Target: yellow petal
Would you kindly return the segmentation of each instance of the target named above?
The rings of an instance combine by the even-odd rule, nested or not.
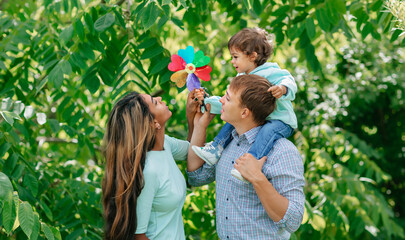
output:
[[[186,82],[188,73],[184,70],[179,70],[181,71],[176,72],[173,74],[172,75],[170,79],[171,79],[171,81],[175,82],[177,86],[178,87],[180,88],[184,86]]]

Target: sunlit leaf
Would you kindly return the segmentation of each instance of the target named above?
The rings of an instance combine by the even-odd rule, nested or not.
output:
[[[102,16],[98,19],[96,21],[94,24],[94,29],[99,32],[101,32],[105,30],[111,26],[115,21],[115,17],[112,13],[108,13]]]
[[[151,1],[153,2],[149,2],[149,3],[146,7],[145,11],[143,11],[142,24],[145,30],[147,30],[154,24],[155,24],[157,19],[160,14],[161,10],[156,6],[155,2]]]
[[[30,237],[33,230],[34,224],[34,214],[32,208],[30,204],[26,202],[21,202],[23,203],[20,203],[18,211],[18,217],[20,224],[21,227],[23,231],[26,235],[28,237]]]

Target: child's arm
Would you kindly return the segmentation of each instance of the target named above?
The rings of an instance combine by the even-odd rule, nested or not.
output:
[[[279,98],[281,98],[285,100],[289,100],[292,101],[295,99],[295,95],[297,91],[297,86],[295,81],[292,75],[287,70],[283,69],[278,69],[280,70],[274,71],[269,77],[268,75],[268,80],[273,84],[280,88],[282,88],[282,93],[280,97]],[[272,95],[278,99],[278,97],[276,95]],[[272,91],[268,91],[273,93],[273,89]]]
[[[279,85],[277,85],[270,87],[267,91],[267,92],[271,92],[273,96],[277,99],[278,99],[287,93],[287,87],[283,85],[277,86]]]

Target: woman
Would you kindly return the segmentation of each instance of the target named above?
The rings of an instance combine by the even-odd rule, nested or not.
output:
[[[174,160],[186,160],[189,142],[175,139],[165,135],[165,124],[172,114],[160,97],[152,97],[146,94],[139,94],[134,92],[127,95],[116,103],[109,117],[104,139],[106,163],[105,175],[103,183],[103,207],[106,224],[105,229],[105,239],[185,239],[182,217],[182,209],[186,195],[186,185],[184,177],[178,168]],[[192,124],[198,105],[193,99],[195,93],[191,92],[188,97],[186,111],[189,124],[189,140],[191,136]]]

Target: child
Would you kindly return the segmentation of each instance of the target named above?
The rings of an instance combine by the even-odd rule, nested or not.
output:
[[[294,79],[287,70],[280,69],[277,63],[266,62],[273,52],[273,44],[265,30],[258,28],[245,28],[233,36],[228,43],[228,48],[231,54],[233,66],[238,73],[237,75],[246,74],[255,74],[266,78],[273,86],[267,90],[277,99],[277,106],[274,112],[267,117],[267,122],[259,132],[255,142],[252,146],[248,153],[252,154],[256,159],[260,159],[269,153],[276,141],[281,138],[289,138],[297,126],[297,121],[291,101],[294,100],[297,87]],[[204,147],[192,146],[193,151],[209,165],[213,165],[217,163],[223,150],[230,141],[233,128],[232,124],[226,123],[219,133],[215,138],[213,142],[209,143]],[[236,169],[232,169],[231,174],[242,181],[246,181]]]

